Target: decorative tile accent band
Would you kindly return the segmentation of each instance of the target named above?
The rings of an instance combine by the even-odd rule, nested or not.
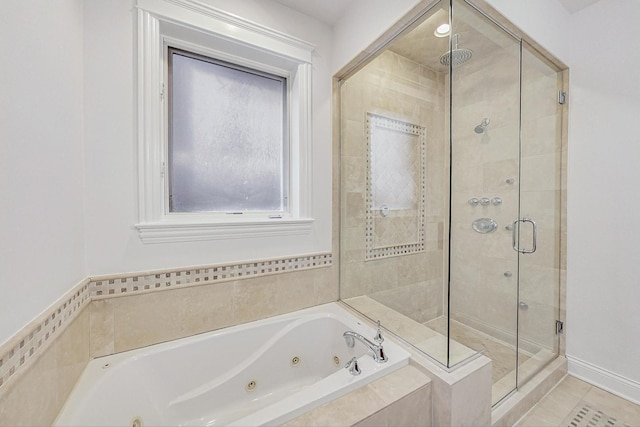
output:
[[[163,290],[169,287],[178,287],[198,285],[215,282],[225,281],[332,266],[332,253],[327,253],[316,254],[231,264],[223,264],[157,271],[96,277],[83,280],[36,320],[28,325],[12,338],[0,347],[0,389],[17,373],[26,369],[30,364],[79,313],[94,298],[106,298],[156,290]]]
[[[332,253],[327,253],[248,262],[194,267],[189,268],[114,276],[108,276],[91,278],[90,285],[90,292],[92,297],[112,296],[172,287],[233,280],[328,266],[332,265]]]
[[[41,315],[38,319],[25,327],[15,336],[0,347],[0,387],[7,383],[9,379],[21,370],[25,369],[59,334],[81,311],[90,301],[89,288],[89,280],[85,279],[73,288],[69,293]]]

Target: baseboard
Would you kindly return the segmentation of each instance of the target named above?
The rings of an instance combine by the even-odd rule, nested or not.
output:
[[[574,357],[567,355],[569,374],[637,404],[640,404],[640,382],[632,380]]]

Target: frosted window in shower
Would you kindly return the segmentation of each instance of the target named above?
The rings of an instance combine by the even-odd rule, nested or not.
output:
[[[367,113],[367,140],[368,156],[366,254],[367,259],[401,255],[424,250],[425,199],[426,132],[425,127],[374,114]]]
[[[177,50],[170,49],[170,81],[169,212],[280,212],[287,209],[287,173],[288,169],[286,123],[286,79],[276,76]]]
[[[381,127],[377,127],[372,134],[371,145],[371,168],[373,200],[373,209],[380,209],[385,206],[389,209],[395,210],[404,209],[416,209],[418,200],[418,187],[420,183],[420,145],[419,136],[401,131]]]

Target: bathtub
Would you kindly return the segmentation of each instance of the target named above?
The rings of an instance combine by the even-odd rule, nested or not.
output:
[[[59,426],[237,426],[278,425],[408,364],[409,353],[388,339],[383,343],[388,359],[387,363],[375,363],[367,347],[358,342],[353,348],[348,348],[342,334],[350,329],[370,339],[374,338],[375,330],[362,322],[335,302],[303,310],[221,330],[95,359],[89,363],[53,424]],[[356,377],[343,366],[353,357],[357,357],[362,374]]]

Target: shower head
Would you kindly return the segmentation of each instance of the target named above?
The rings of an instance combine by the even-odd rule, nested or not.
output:
[[[490,121],[488,118],[483,118],[480,124],[475,127],[474,130],[477,134],[481,134],[485,131],[487,126],[489,125]]]
[[[460,49],[458,41],[459,39],[459,34],[454,34],[455,45],[455,49],[445,52],[440,58],[440,62],[442,65],[449,66],[449,65],[456,66],[466,62],[470,60],[473,54],[473,51],[469,49]]]

